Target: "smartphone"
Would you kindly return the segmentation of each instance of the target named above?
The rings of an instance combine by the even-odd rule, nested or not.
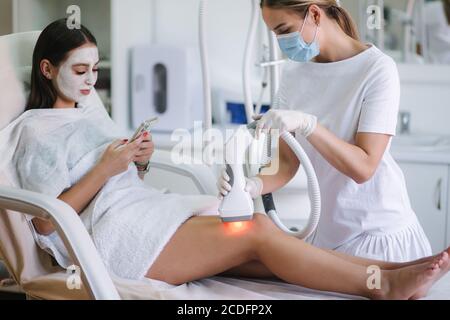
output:
[[[153,117],[155,118],[152,118],[143,122],[136,131],[132,138],[130,139],[129,143],[131,143],[136,140],[139,136],[145,132],[151,133],[150,132],[151,128],[159,121],[158,117]]]

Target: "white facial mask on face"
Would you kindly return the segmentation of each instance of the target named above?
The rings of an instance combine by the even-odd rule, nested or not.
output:
[[[94,47],[88,47],[75,50],[60,67],[56,82],[58,88],[63,95],[67,98],[78,103],[84,101],[89,96],[88,92],[92,90],[97,81],[98,73],[93,71],[95,65],[99,60],[98,48]],[[87,66],[87,70],[84,74],[79,75],[74,71],[73,66],[79,65],[81,64]]]

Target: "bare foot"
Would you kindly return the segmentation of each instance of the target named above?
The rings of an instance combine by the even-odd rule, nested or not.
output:
[[[432,286],[450,269],[449,254],[445,252],[429,262],[414,265],[400,269],[384,272],[384,281],[382,281],[383,288],[377,292],[373,292],[373,299],[392,300],[400,300],[419,299],[425,297]]]
[[[435,260],[436,265],[438,265],[440,270],[440,272],[435,282],[434,283],[440,280],[446,273],[450,271],[450,248],[449,248],[440,255],[443,258],[439,260]],[[415,294],[411,299],[413,300],[417,300],[426,297],[433,284],[429,284],[429,285],[424,287]]]
[[[434,261],[434,260],[439,258],[442,253],[440,253],[433,256],[426,257],[424,258],[409,262],[401,263],[399,263],[396,267],[388,269],[386,270],[394,270],[403,268],[416,265],[419,264],[423,264],[425,263]],[[450,248],[446,250],[449,254],[450,256]]]

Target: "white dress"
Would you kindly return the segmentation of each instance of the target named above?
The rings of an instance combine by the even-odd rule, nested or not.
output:
[[[325,160],[311,144],[302,137],[297,137],[310,158],[317,174],[322,194],[322,216],[315,237],[310,241],[316,246],[339,251],[356,256],[394,262],[411,261],[431,254],[430,244],[411,207],[403,174],[401,170],[390,154],[390,144],[373,178],[365,184],[359,185],[350,178],[341,173]],[[355,144],[355,136],[358,132],[384,134],[394,136],[396,132],[397,118],[399,107],[400,88],[398,72],[394,61],[372,45],[369,49],[350,59],[334,63],[301,63],[289,62],[284,73],[279,94],[279,108],[284,109],[297,110],[317,116],[320,123],[338,137],[351,144]]]

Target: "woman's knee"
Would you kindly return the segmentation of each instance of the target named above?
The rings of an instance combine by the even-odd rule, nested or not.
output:
[[[263,214],[258,214],[258,213],[254,215],[254,218],[252,222],[252,235],[251,235],[257,243],[258,244],[260,244],[266,239],[270,236],[279,232],[279,230],[275,225],[270,218]]]
[[[263,231],[273,231],[274,227],[274,225],[272,221],[267,215],[256,213],[253,220],[256,228],[257,228]]]
[[[192,275],[196,275],[200,269],[201,271],[198,276],[193,278],[200,278],[214,272],[219,273],[236,266],[250,261],[254,261],[258,258],[261,248],[264,248],[264,241],[276,232],[277,228],[267,216],[260,214],[255,214],[253,219],[245,228],[237,228],[231,225],[227,226],[218,220],[211,219],[195,220],[187,222],[194,225],[187,228],[183,228],[182,235],[178,232],[149,271],[147,277],[153,279],[176,285],[184,283],[191,280]],[[173,267],[175,261],[181,256],[176,252],[183,252],[184,255],[192,247],[196,248],[192,255],[193,259],[184,266],[182,270]],[[203,231],[205,235],[196,239],[204,239],[210,237],[211,241],[192,242],[194,238],[193,234],[197,235]],[[200,252],[211,252],[202,263],[202,256],[195,256]],[[223,270],[217,270],[217,261],[221,261],[227,267]],[[194,244],[186,248],[185,246],[189,241]],[[222,252],[219,257],[215,256],[216,251]],[[197,266],[201,262],[201,267]]]

